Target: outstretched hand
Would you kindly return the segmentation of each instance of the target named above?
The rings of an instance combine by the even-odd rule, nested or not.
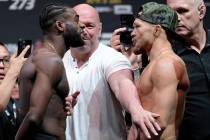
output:
[[[77,98],[80,93],[81,92],[77,91],[75,93],[71,95],[66,97],[65,100],[65,105],[66,103],[65,109],[68,116],[72,114],[73,108],[76,104],[77,102]]]
[[[139,135],[138,133],[142,131],[146,137],[146,138],[150,139],[151,138],[151,134],[149,133],[152,133],[152,135],[156,136],[159,134],[157,133],[161,131],[161,129],[158,123],[157,122],[157,118],[160,117],[159,115],[145,110],[142,111],[137,113],[132,116],[133,125],[131,130],[134,138],[135,138],[136,140]]]

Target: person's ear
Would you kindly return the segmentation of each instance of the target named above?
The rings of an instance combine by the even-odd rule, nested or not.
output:
[[[201,4],[200,4],[198,8],[199,14],[200,19],[202,20],[204,17],[206,13],[206,7],[203,3]]]
[[[56,21],[55,23],[56,29],[60,32],[64,32],[65,25],[64,24],[64,23],[60,21]]]
[[[161,28],[163,28],[159,25],[155,25],[153,34],[156,38],[160,35],[161,31]]]

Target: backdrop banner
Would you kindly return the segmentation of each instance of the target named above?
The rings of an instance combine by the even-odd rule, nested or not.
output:
[[[141,5],[152,0],[0,0],[0,16],[1,20],[0,25],[0,41],[5,42],[8,46],[15,45],[19,38],[26,39],[31,39],[34,43],[42,38],[42,33],[39,26],[38,19],[39,14],[43,6],[50,3],[64,4],[66,5],[73,6],[80,3],[88,3],[94,6],[99,11],[103,25],[102,41],[108,41],[112,33],[116,28],[120,27],[120,14],[126,14],[135,13]],[[207,10],[207,15],[205,18],[205,24],[209,30],[210,28],[209,20],[210,18],[210,13],[209,8],[210,4],[210,0],[206,0]],[[164,0],[153,0],[160,3],[164,3]]]

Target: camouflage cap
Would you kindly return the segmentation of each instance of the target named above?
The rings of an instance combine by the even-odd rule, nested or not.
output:
[[[173,32],[175,32],[175,29],[178,23],[178,17],[175,11],[173,10],[168,6],[164,4],[159,4],[155,2],[149,2],[145,4],[139,9],[139,10],[138,14],[136,18],[138,18],[144,21],[154,24],[158,24],[168,29]]]

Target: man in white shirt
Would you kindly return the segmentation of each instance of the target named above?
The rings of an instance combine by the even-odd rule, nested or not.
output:
[[[127,136],[126,129],[122,112],[123,108],[124,108],[131,114],[132,120],[136,127],[136,132],[140,130],[149,138],[153,135],[157,135],[157,131],[161,129],[153,117],[158,117],[158,115],[144,110],[141,105],[136,88],[133,82],[133,76],[130,64],[125,56],[113,49],[99,43],[99,39],[101,35],[102,25],[98,13],[95,8],[87,4],[79,4],[73,8],[79,16],[79,20],[83,31],[82,35],[85,45],[78,48],[71,48],[65,55],[63,59],[70,87],[70,94],[72,94],[76,91],[80,91],[77,104],[74,108],[72,116],[67,118],[66,139],[69,140],[126,140]]]

